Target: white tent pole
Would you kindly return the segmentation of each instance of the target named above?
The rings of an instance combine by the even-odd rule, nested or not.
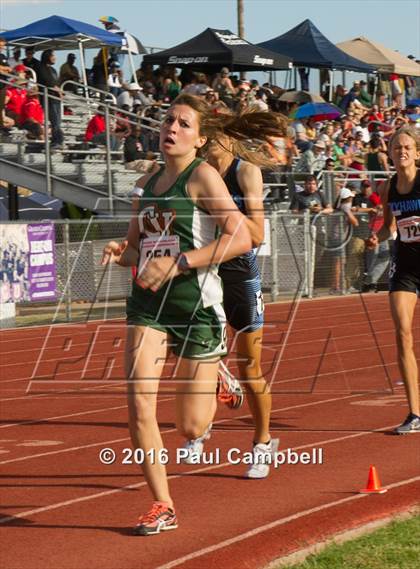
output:
[[[138,84],[135,67],[134,64],[133,57],[131,52],[129,48],[128,50],[128,56],[132,73],[134,83]]]
[[[332,101],[333,93],[334,73],[334,70],[332,69],[330,70],[329,71],[329,102],[331,102]]]
[[[84,92],[85,90],[85,95],[90,115],[90,103],[89,99],[88,86],[86,70],[85,64],[84,51],[83,46],[81,41],[78,42],[79,47],[81,66],[82,75],[83,81],[85,87]]]

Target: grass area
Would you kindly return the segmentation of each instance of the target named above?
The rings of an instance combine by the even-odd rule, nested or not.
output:
[[[309,556],[303,563],[286,566],[290,569],[413,569],[420,566],[420,515],[404,521],[394,522],[372,533],[340,545],[330,545],[321,553]],[[279,569],[284,569],[285,566],[279,565]]]

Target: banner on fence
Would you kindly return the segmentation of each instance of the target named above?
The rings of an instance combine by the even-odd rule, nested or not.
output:
[[[56,297],[56,270],[55,247],[55,229],[53,223],[37,223],[33,224],[22,224],[0,225],[0,303],[32,301],[54,301]]]

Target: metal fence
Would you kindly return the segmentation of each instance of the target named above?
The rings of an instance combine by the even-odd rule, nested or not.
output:
[[[380,262],[376,272],[382,267],[384,271],[390,256],[382,250],[379,260],[371,257],[375,254],[365,251],[364,240],[369,232],[366,216],[359,215],[360,225],[355,233],[340,213],[322,216],[298,215],[274,210],[266,212],[265,244],[258,250],[258,259],[261,271],[263,290],[272,301],[300,296],[311,297],[322,294],[342,294],[362,288],[369,264]],[[126,236],[129,218],[100,219],[94,217],[89,220],[61,220],[55,222],[57,285],[57,302],[48,304],[24,303],[17,306],[19,314],[25,316],[22,323],[40,322],[33,315],[48,311],[52,321],[74,321],[82,319],[124,316],[124,302],[130,291],[132,279],[130,270],[116,265],[109,266],[106,270],[100,264],[103,247],[110,240],[120,241]]]

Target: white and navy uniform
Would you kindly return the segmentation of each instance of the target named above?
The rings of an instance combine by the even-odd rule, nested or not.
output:
[[[231,327],[237,331],[246,332],[252,332],[262,327],[264,320],[263,316],[264,308],[260,274],[256,254],[256,250],[252,250],[220,265],[219,270],[219,275],[222,279],[223,285],[223,303],[227,319]],[[247,215],[245,198],[237,179],[237,175],[241,165],[241,159],[234,159],[224,177],[224,181],[237,207],[243,214]]]
[[[388,203],[397,223],[397,238],[395,242],[394,251],[389,273],[390,292],[405,291],[420,294],[420,170],[418,170],[412,190],[407,194],[399,194],[397,188],[397,174],[391,179],[388,197]]]

